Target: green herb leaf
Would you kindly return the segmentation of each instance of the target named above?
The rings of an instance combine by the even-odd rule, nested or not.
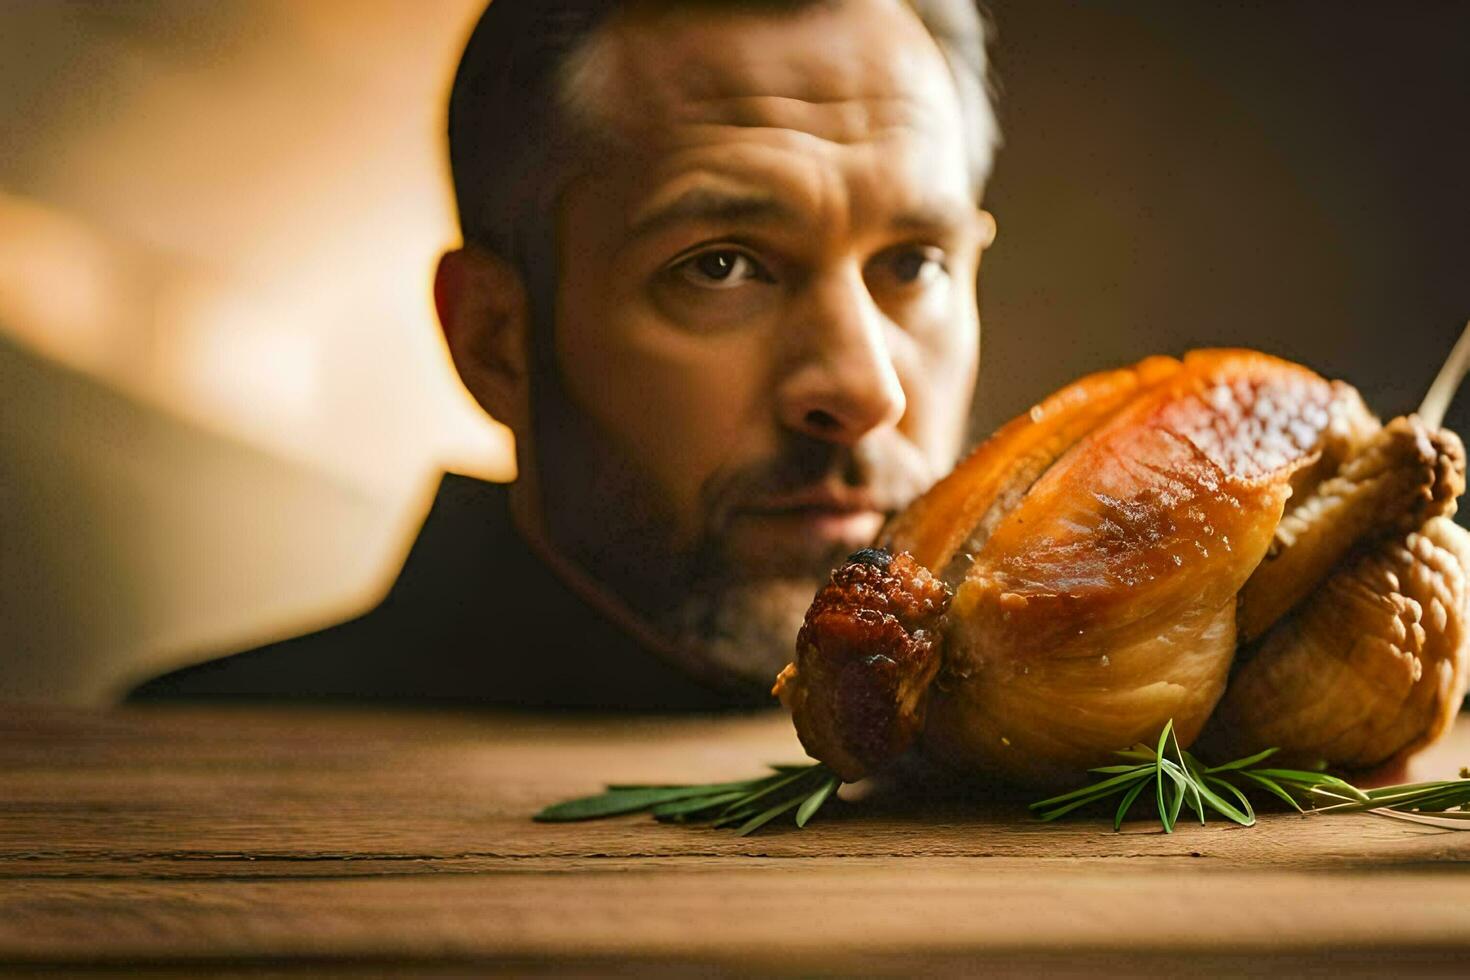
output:
[[[1297,800],[1284,790],[1281,786],[1271,779],[1252,772],[1242,772],[1242,776],[1261,786],[1281,799],[1291,806],[1298,812],[1304,812]]]
[[[1173,727],[1173,720],[1170,719],[1160,734],[1155,752],[1156,784],[1157,808],[1166,833],[1173,833],[1173,822],[1168,816],[1164,795],[1164,777],[1165,773],[1164,758],[1164,749]]]
[[[741,798],[744,794],[739,790],[731,792],[697,796],[690,798],[676,800],[655,806],[650,811],[655,818],[682,816],[693,814],[710,809],[716,809]]]
[[[798,807],[802,801],[802,797],[794,797],[788,800],[783,800],[761,813],[753,817],[739,828],[736,836],[747,836],[776,817]]]
[[[588,820],[647,811],[660,821],[714,823],[715,827],[745,822],[740,832],[749,833],[785,812],[800,807],[801,826],[812,817],[831,796],[842,781],[821,764],[771,766],[772,774],[757,779],[706,784],[620,784],[609,786],[604,793],[554,804],[535,814],[534,819],[545,823]]]
[[[811,818],[820,809],[839,786],[841,781],[835,776],[829,776],[820,786],[817,790],[806,799],[798,810],[795,819],[798,828],[804,828]]]
[[[1114,826],[1114,832],[1119,831],[1127,813],[1146,785],[1146,780],[1140,779],[1125,795],[1115,815]]]
[[[1280,749],[1273,747],[1243,758],[1204,770],[1210,774],[1248,768],[1278,753]]]
[[[764,786],[745,796],[739,801],[730,805],[729,809],[733,810],[764,799],[770,795],[778,793],[810,775],[816,767],[810,766],[805,768],[783,773],[773,778]]]
[[[1046,808],[1084,796],[1090,797],[1109,789],[1128,785],[1133,778],[1153,772],[1155,767],[1151,765],[1147,766],[1131,767],[1131,771],[1083,788],[1059,795],[1030,805],[1030,809],[1036,810]],[[1110,794],[1102,793],[1104,797]]]
[[[1210,767],[1182,748],[1170,719],[1152,747],[1141,743],[1115,753],[1129,764],[1102,766],[1089,771],[1106,778],[1032,804],[1028,807],[1041,821],[1052,821],[1090,805],[1121,797],[1113,816],[1114,831],[1119,830],[1134,804],[1151,783],[1162,829],[1171,834],[1186,804],[1204,824],[1209,810],[1245,827],[1255,824],[1257,817],[1248,792],[1264,791],[1301,812],[1316,814],[1366,812],[1470,831],[1470,769],[1462,770],[1460,778],[1380,787],[1364,791],[1341,778],[1318,770],[1259,766],[1278,752],[1274,748]],[[550,822],[587,820],[647,811],[660,821],[695,822],[716,827],[737,826],[744,836],[795,810],[795,824],[802,828],[836,793],[842,780],[820,763],[803,765],[773,765],[771,774],[755,779],[699,785],[657,784],[621,784],[609,786],[604,793],[551,805],[536,814],[534,820]]]
[[[1364,791],[1341,778],[1322,771],[1258,766],[1279,751],[1274,748],[1215,766],[1207,766],[1180,746],[1172,721],[1165,725],[1153,749],[1140,744],[1116,754],[1137,764],[1106,766],[1090,770],[1108,778],[1030,806],[1042,820],[1052,820],[1103,799],[1123,796],[1114,814],[1114,831],[1119,830],[1126,815],[1151,777],[1161,826],[1172,834],[1184,803],[1205,823],[1207,808],[1245,827],[1256,824],[1256,815],[1247,790],[1264,790],[1302,813],[1365,812],[1419,821],[1445,821],[1435,825],[1458,829],[1456,822],[1470,824],[1470,768],[1462,772],[1460,779],[1388,786]],[[1172,744],[1174,759],[1167,751]]]
[[[701,787],[687,787],[630,790],[616,790],[597,795],[572,800],[550,806],[537,813],[533,819],[543,822],[562,822],[594,819],[641,811],[665,802],[703,795],[706,791]]]
[[[1256,821],[1254,809],[1245,795],[1240,789],[1226,780],[1217,776],[1207,776],[1205,780],[1198,784],[1198,789],[1210,803],[1212,807],[1233,821],[1243,826],[1252,826]],[[1212,783],[1230,793],[1239,801],[1240,805],[1238,809],[1213,792],[1207,783]]]

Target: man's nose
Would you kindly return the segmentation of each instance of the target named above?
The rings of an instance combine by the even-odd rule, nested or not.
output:
[[[859,270],[813,282],[790,334],[800,354],[784,381],[780,397],[781,420],[788,428],[830,442],[851,446],[873,429],[899,422],[906,410],[906,397],[895,366],[887,335],[893,328],[869,292]]]

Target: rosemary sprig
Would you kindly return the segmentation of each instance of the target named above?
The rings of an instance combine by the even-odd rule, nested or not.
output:
[[[1113,830],[1118,830],[1139,798],[1149,790],[1164,830],[1171,834],[1186,806],[1202,825],[1211,811],[1245,827],[1257,822],[1249,794],[1270,794],[1302,813],[1368,812],[1417,821],[1447,821],[1436,825],[1470,830],[1470,770],[1461,770],[1459,779],[1406,784],[1364,790],[1323,771],[1262,766],[1280,750],[1273,748],[1211,767],[1181,748],[1171,719],[1153,746],[1142,743],[1117,753],[1124,763],[1089,770],[1103,777],[1092,784],[1030,805],[1030,811],[1047,822],[1101,802],[1119,799],[1113,813]],[[565,823],[649,811],[658,821],[736,828],[742,837],[793,811],[796,827],[804,827],[834,796],[842,780],[820,763],[801,765],[771,765],[772,774],[750,780],[705,784],[647,785],[609,785],[604,793],[548,806],[534,816],[537,821]]]
[[[1259,765],[1279,752],[1275,747],[1238,760],[1209,767],[1180,747],[1170,720],[1153,748],[1142,743],[1116,754],[1133,764],[1101,767],[1089,770],[1104,777],[1091,785],[1032,804],[1030,808],[1042,821],[1050,821],[1087,806],[1122,796],[1113,816],[1116,831],[1139,796],[1152,785],[1161,824],[1166,832],[1172,833],[1183,805],[1189,805],[1201,824],[1210,810],[1246,827],[1255,824],[1255,812],[1246,792],[1268,792],[1303,813],[1368,812],[1408,819],[1470,821],[1470,771],[1462,770],[1459,779],[1407,784],[1362,790],[1340,778],[1319,770],[1287,769]]]
[[[663,822],[708,824],[717,827],[738,826],[738,835],[745,836],[794,809],[796,827],[804,827],[832,797],[842,780],[820,763],[807,765],[772,765],[773,775],[746,781],[706,784],[670,785],[610,785],[604,793],[549,806],[535,815],[534,820],[545,822],[578,821],[646,811]]]

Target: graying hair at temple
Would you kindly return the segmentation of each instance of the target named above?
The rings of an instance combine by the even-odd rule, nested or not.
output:
[[[832,0],[494,0],[475,27],[462,58],[451,91],[448,120],[450,166],[462,232],[467,243],[487,248],[539,279],[549,275],[549,214],[570,148],[564,116],[566,67],[609,17],[623,10],[698,6],[727,11],[734,6],[782,15]],[[965,118],[972,182],[977,200],[988,176],[998,133],[990,95],[986,49],[988,24],[973,0],[905,0],[942,51],[953,76]],[[544,296],[548,282],[531,282],[532,297]]]

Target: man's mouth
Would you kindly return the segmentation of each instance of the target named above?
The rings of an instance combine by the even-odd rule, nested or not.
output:
[[[736,510],[733,516],[737,525],[745,524],[752,530],[791,537],[791,545],[803,542],[826,548],[840,544],[855,549],[871,543],[887,516],[871,494],[865,491],[818,486],[791,493],[759,498]]]

